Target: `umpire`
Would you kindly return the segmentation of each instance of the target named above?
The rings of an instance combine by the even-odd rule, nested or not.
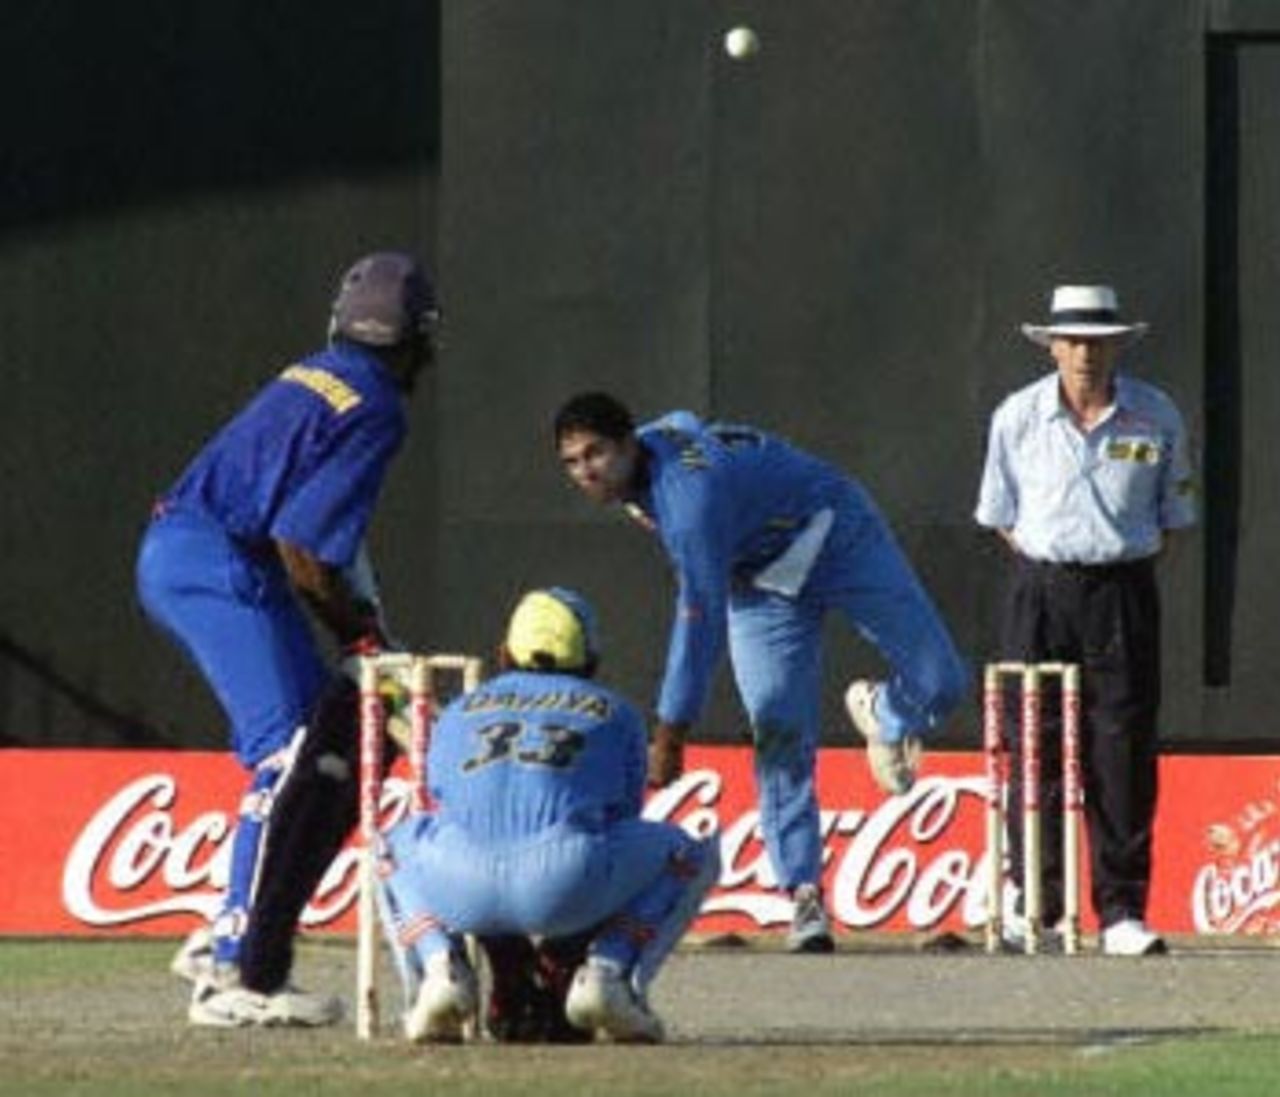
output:
[[[1082,750],[1094,909],[1102,928],[1101,947],[1110,956],[1164,953],[1165,943],[1145,925],[1157,783],[1157,716],[1160,697],[1160,612],[1154,566],[1172,531],[1194,524],[1192,483],[1184,423],[1172,400],[1158,388],[1116,370],[1120,350],[1145,335],[1147,324],[1122,322],[1111,286],[1058,286],[1047,325],[1023,324],[1024,336],[1050,351],[1056,370],[1007,397],[993,415],[975,520],[998,533],[1012,550],[1012,572],[1002,626],[999,656],[1010,661],[1061,661],[1081,664],[1083,683]],[[1047,699],[1044,723],[1044,920],[1050,927],[1062,916],[1060,725],[1056,695]],[[1009,835],[1014,879],[1021,879],[1022,835],[1016,822]],[[1020,765],[1014,764],[1010,791],[1012,819],[1021,819]]]

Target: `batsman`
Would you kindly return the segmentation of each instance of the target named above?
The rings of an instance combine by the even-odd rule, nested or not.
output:
[[[249,775],[233,843],[226,902],[210,933],[197,930],[175,961],[174,970],[196,983],[188,1014],[191,1024],[211,1026],[332,1024],[342,1013],[337,999],[298,990],[288,982],[297,918],[355,820],[357,799],[352,765],[355,691],[331,667],[310,624],[315,617],[344,653],[372,654],[388,643],[381,606],[362,545],[386,471],[407,433],[406,399],[420,373],[434,358],[435,291],[423,267],[406,253],[379,252],[359,260],[342,277],[331,309],[328,346],[282,369],[200,452],[155,506],[137,560],[137,590],[145,612],[195,664],[228,716],[234,754]]]

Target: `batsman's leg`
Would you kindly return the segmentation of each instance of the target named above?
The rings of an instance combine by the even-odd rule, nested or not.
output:
[[[216,967],[239,967],[242,940],[257,884],[268,823],[274,807],[277,788],[293,761],[292,744],[289,748],[273,753],[253,770],[248,787],[241,800],[236,830],[233,837],[230,871],[223,906],[213,925],[213,959]],[[295,735],[295,744],[302,733],[300,729]]]
[[[354,757],[356,694],[352,686],[344,681],[335,683],[314,710],[311,727],[302,740],[295,763],[282,784],[269,823],[258,888],[241,951],[242,982],[253,989],[270,992],[285,984],[292,966],[294,933],[303,908],[354,826],[359,806]]]

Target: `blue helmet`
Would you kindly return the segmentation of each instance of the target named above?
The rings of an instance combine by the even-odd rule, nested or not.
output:
[[[353,342],[374,347],[390,347],[404,342],[417,333],[429,333],[439,314],[435,287],[422,265],[410,255],[398,252],[380,252],[366,256],[355,263],[343,276],[333,303],[329,331],[330,337],[341,336]]]

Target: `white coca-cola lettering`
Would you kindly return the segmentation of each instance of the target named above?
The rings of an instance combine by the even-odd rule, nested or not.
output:
[[[1232,933],[1238,931],[1251,919],[1280,905],[1280,839],[1267,842],[1242,862],[1234,865],[1213,864],[1202,867],[1196,877],[1192,894],[1193,921],[1197,932],[1214,933]]]
[[[790,901],[776,893],[774,874],[761,840],[757,811],[745,811],[725,827],[716,808],[723,790],[723,778],[714,770],[698,770],[686,773],[670,786],[654,794],[646,804],[644,817],[657,821],[675,821],[677,816],[681,825],[699,837],[705,837],[719,829],[722,866],[718,887],[720,893],[709,896],[702,906],[703,914],[724,913],[745,914],[759,925],[775,924],[790,919]]]
[[[175,800],[176,784],[170,775],[152,774],[135,779],[118,792],[87,824],[75,842],[64,865],[62,892],[64,905],[71,915],[92,926],[120,925],[165,915],[189,913],[211,918],[219,906],[219,891],[183,891],[155,901],[120,907],[99,905],[96,894],[123,897],[140,887],[157,872],[173,888],[180,879],[195,887],[208,880],[209,866],[217,859],[213,854],[202,869],[195,868],[202,849],[225,841],[229,828],[225,821],[209,815],[199,817],[191,831],[175,837],[170,810]]]
[[[959,814],[965,796],[980,802],[986,788],[982,776],[967,778],[934,778],[920,781],[909,795],[885,800],[874,810],[825,811],[820,814],[824,864],[835,861],[830,911],[837,920],[855,929],[882,926],[900,914],[916,929],[934,926],[959,906],[965,925],[980,925],[985,915],[983,861],[956,847],[942,848],[934,861],[922,863],[922,849],[941,842]],[[759,833],[758,812],[748,810],[723,829],[721,843],[723,867],[718,890],[703,903],[702,914],[742,914],[762,927],[785,923],[791,917],[791,902],[775,889],[775,879]],[[721,779],[712,771],[689,772],[651,800],[645,815],[651,818],[687,820],[681,811],[692,801],[703,815],[720,799]],[[840,853],[832,838],[852,837]]]
[[[175,891],[190,890],[206,883],[218,892],[224,889],[230,874],[232,824],[225,813],[207,812],[196,817],[187,827],[176,834],[172,841],[172,855],[163,863],[163,877],[165,884]]]
[[[940,852],[941,862],[921,866],[922,849],[939,841],[958,816],[965,795],[980,803],[986,787],[981,776],[968,778],[935,778],[919,781],[909,794],[885,800],[878,809],[864,816],[837,869],[832,894],[833,914],[854,929],[881,926],[901,910],[915,929],[934,925],[950,912],[957,902],[963,902],[966,924],[975,924],[980,915],[968,898],[982,890],[982,864],[965,851],[947,847]],[[893,845],[897,838],[905,839],[910,845]]]
[[[233,824],[226,812],[203,812],[182,830],[175,830],[173,811],[177,785],[170,774],[147,774],[125,785],[90,819],[74,843],[63,867],[62,898],[68,913],[90,926],[118,926],[170,915],[194,915],[211,920],[219,910],[228,875]],[[357,851],[348,848],[334,860],[301,918],[303,926],[320,927],[340,917],[354,901]],[[385,783],[380,808],[382,828],[391,827],[409,812],[411,798],[407,782],[392,777]],[[160,881],[169,894],[150,901],[127,902],[129,896]]]
[[[981,864],[947,837],[967,796],[980,803],[984,782],[978,778],[932,778],[920,782],[908,796],[877,800],[872,808],[821,812],[820,827],[832,915],[850,928],[874,928],[900,917],[917,929],[932,926],[959,909],[966,925],[979,924],[983,916]],[[175,822],[176,784],[169,774],[148,774],[125,785],[90,820],[74,843],[63,870],[63,899],[69,913],[89,926],[115,926],[168,915],[190,914],[211,918],[218,910],[229,867],[232,822],[225,813],[206,812],[179,829]],[[723,776],[712,769],[693,770],[649,800],[644,814],[651,819],[675,821],[699,837],[720,832],[723,869],[719,885],[703,907],[704,915],[740,915],[763,927],[786,923],[791,915],[790,899],[779,891],[760,833],[758,812],[753,809],[722,819]],[[334,859],[302,917],[304,927],[322,927],[342,917],[354,905],[359,851],[348,847]],[[1234,880],[1223,893],[1222,884],[1205,884],[1206,906],[1273,885],[1280,859],[1274,854],[1245,881]],[[413,807],[408,783],[393,777],[384,784],[380,823],[384,830],[407,816]]]

